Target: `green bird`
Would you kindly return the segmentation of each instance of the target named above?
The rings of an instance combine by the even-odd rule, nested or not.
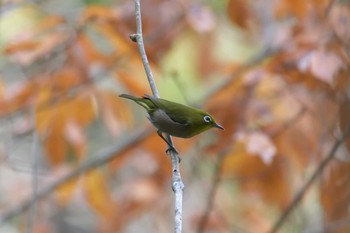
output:
[[[167,100],[148,95],[144,95],[143,97],[137,97],[126,94],[121,94],[120,97],[132,100],[146,109],[149,116],[148,118],[154,126],[158,129],[157,132],[160,137],[168,144],[170,150],[177,152],[172,143],[170,137],[166,139],[163,135],[163,133],[173,136],[183,138],[189,138],[209,129],[215,127],[223,130],[224,129],[221,125],[217,124],[214,118],[208,113],[204,111]]]

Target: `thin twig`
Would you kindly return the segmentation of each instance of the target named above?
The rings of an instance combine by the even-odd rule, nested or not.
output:
[[[37,201],[44,198],[49,195],[60,186],[84,173],[85,173],[105,164],[116,157],[116,155],[130,148],[134,144],[139,142],[145,139],[152,132],[151,128],[143,128],[127,136],[122,139],[117,143],[115,143],[111,146],[104,149],[92,156],[92,159],[83,163],[69,173],[40,190],[36,194],[36,196],[29,198],[18,205],[4,212],[0,217],[0,225],[8,221],[14,217],[22,213],[30,208],[33,201]]]
[[[137,42],[139,50],[143,64],[152,92],[155,97],[160,98],[160,97],[154,78],[149,64],[144,45],[142,33],[142,24],[141,13],[140,0],[135,0],[135,7],[136,25],[137,33],[130,36],[130,37],[133,41]]]
[[[174,192],[175,197],[174,204],[174,210],[175,214],[174,219],[174,233],[182,233],[182,205],[184,184],[181,177],[179,166],[179,161],[180,163],[179,157],[174,150],[169,150],[172,164],[172,188]],[[143,64],[152,92],[155,97],[160,98],[160,96],[149,64],[145,50],[142,33],[142,26],[141,11],[140,0],[135,0],[135,13],[136,21],[137,33],[130,36],[130,39],[138,44],[139,51],[142,59]],[[170,135],[167,135],[168,141],[173,145]]]
[[[333,222],[331,222],[326,225],[322,226],[322,228],[320,229],[308,230],[304,232],[306,233],[329,233],[336,232],[336,231],[350,226],[350,219],[349,217],[345,217],[343,218]]]
[[[34,229],[35,222],[36,216],[37,202],[36,198],[38,189],[38,150],[37,151],[38,145],[38,136],[36,130],[35,131],[36,125],[36,117],[35,108],[33,107],[31,111],[31,120],[33,123],[32,143],[31,151],[32,163],[33,172],[32,175],[32,193],[31,204],[28,219],[28,225],[26,229],[26,233],[32,233]]]
[[[201,218],[198,225],[197,232],[197,233],[201,233],[204,231],[206,224],[208,221],[211,211],[213,208],[214,202],[219,185],[221,181],[221,172],[223,165],[224,160],[226,153],[222,153],[219,157],[215,171],[215,175],[214,175],[212,183],[212,187],[209,194],[208,199],[207,205]]]
[[[271,233],[276,233],[282,226],[294,209],[299,203],[302,199],[307,191],[319,175],[321,175],[325,168],[334,157],[336,153],[336,152],[340,146],[350,134],[350,126],[348,126],[344,132],[341,138],[336,141],[327,156],[322,160],[317,168],[311,176],[306,182],[304,185],[296,195],[292,201],[273,226],[270,232]]]

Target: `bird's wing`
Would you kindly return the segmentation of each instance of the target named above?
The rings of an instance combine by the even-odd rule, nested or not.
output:
[[[155,97],[147,95],[145,95],[146,98],[152,101],[154,105],[155,105],[160,109],[161,109],[175,122],[179,124],[185,125],[189,125],[188,116],[186,109],[188,107],[177,103],[171,102],[163,99],[159,99]]]

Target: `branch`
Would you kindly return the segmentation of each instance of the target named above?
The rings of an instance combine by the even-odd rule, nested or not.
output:
[[[140,0],[135,0],[135,13],[136,21],[137,33],[132,35],[130,35],[130,39],[135,42],[137,42],[142,61],[152,92],[155,97],[160,98],[160,96],[151,70],[145,50],[144,45],[142,33],[142,21],[141,17]]]
[[[94,155],[92,159],[83,163],[75,169],[69,173],[57,180],[53,182],[49,185],[41,190],[37,191],[35,196],[29,198],[13,208],[6,211],[0,216],[0,225],[27,210],[31,207],[32,203],[44,198],[51,194],[55,190],[63,184],[77,177],[82,174],[94,169],[100,166],[105,164],[116,157],[114,156],[128,149],[135,143],[139,142],[146,138],[152,131],[150,128],[143,128],[133,133],[124,140],[122,139],[117,143],[113,145],[102,150]]]
[[[350,126],[348,126],[341,137],[341,138],[336,141],[328,154],[320,163],[318,167],[311,176],[306,182],[299,192],[296,195],[292,201],[274,225],[271,230],[270,233],[276,233],[282,226],[294,209],[300,202],[304,196],[307,191],[319,175],[321,175],[325,168],[334,157],[336,153],[336,152],[340,146],[350,134]]]
[[[30,209],[28,219],[28,225],[26,229],[26,233],[31,233],[33,232],[35,223],[37,206],[37,202],[36,198],[38,189],[38,154],[37,156],[38,148],[38,135],[36,129],[35,131],[36,125],[36,115],[34,106],[31,110],[31,120],[33,123],[32,143],[31,147],[32,165],[33,169],[32,180],[32,196],[30,205]]]
[[[174,192],[175,196],[174,204],[175,211],[174,209],[175,214],[174,219],[175,226],[174,233],[182,233],[182,204],[184,184],[181,178],[180,170],[179,165],[180,160],[177,154],[173,150],[169,150],[172,164],[172,188]],[[155,97],[160,98],[160,96],[149,64],[145,50],[143,41],[142,30],[141,9],[140,4],[140,0],[135,0],[135,12],[137,32],[136,34],[130,35],[130,39],[135,42],[137,42],[139,50],[143,64],[152,92]],[[166,135],[166,136],[171,144],[172,146],[172,143],[170,135]]]
[[[212,187],[209,194],[208,199],[207,205],[203,214],[199,222],[198,227],[196,233],[200,233],[204,232],[204,230],[208,221],[210,213],[213,208],[214,202],[221,180],[221,173],[223,165],[224,159],[226,157],[226,153],[222,153],[219,157],[216,167],[215,172],[212,183]]]

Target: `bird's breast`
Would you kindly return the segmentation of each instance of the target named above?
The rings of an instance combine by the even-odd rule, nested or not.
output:
[[[161,131],[169,134],[176,137],[186,138],[190,136],[189,135],[188,133],[190,129],[190,125],[186,124],[181,124],[177,122],[170,118],[166,112],[160,109],[156,110],[150,114],[150,118],[149,118],[152,124]]]

